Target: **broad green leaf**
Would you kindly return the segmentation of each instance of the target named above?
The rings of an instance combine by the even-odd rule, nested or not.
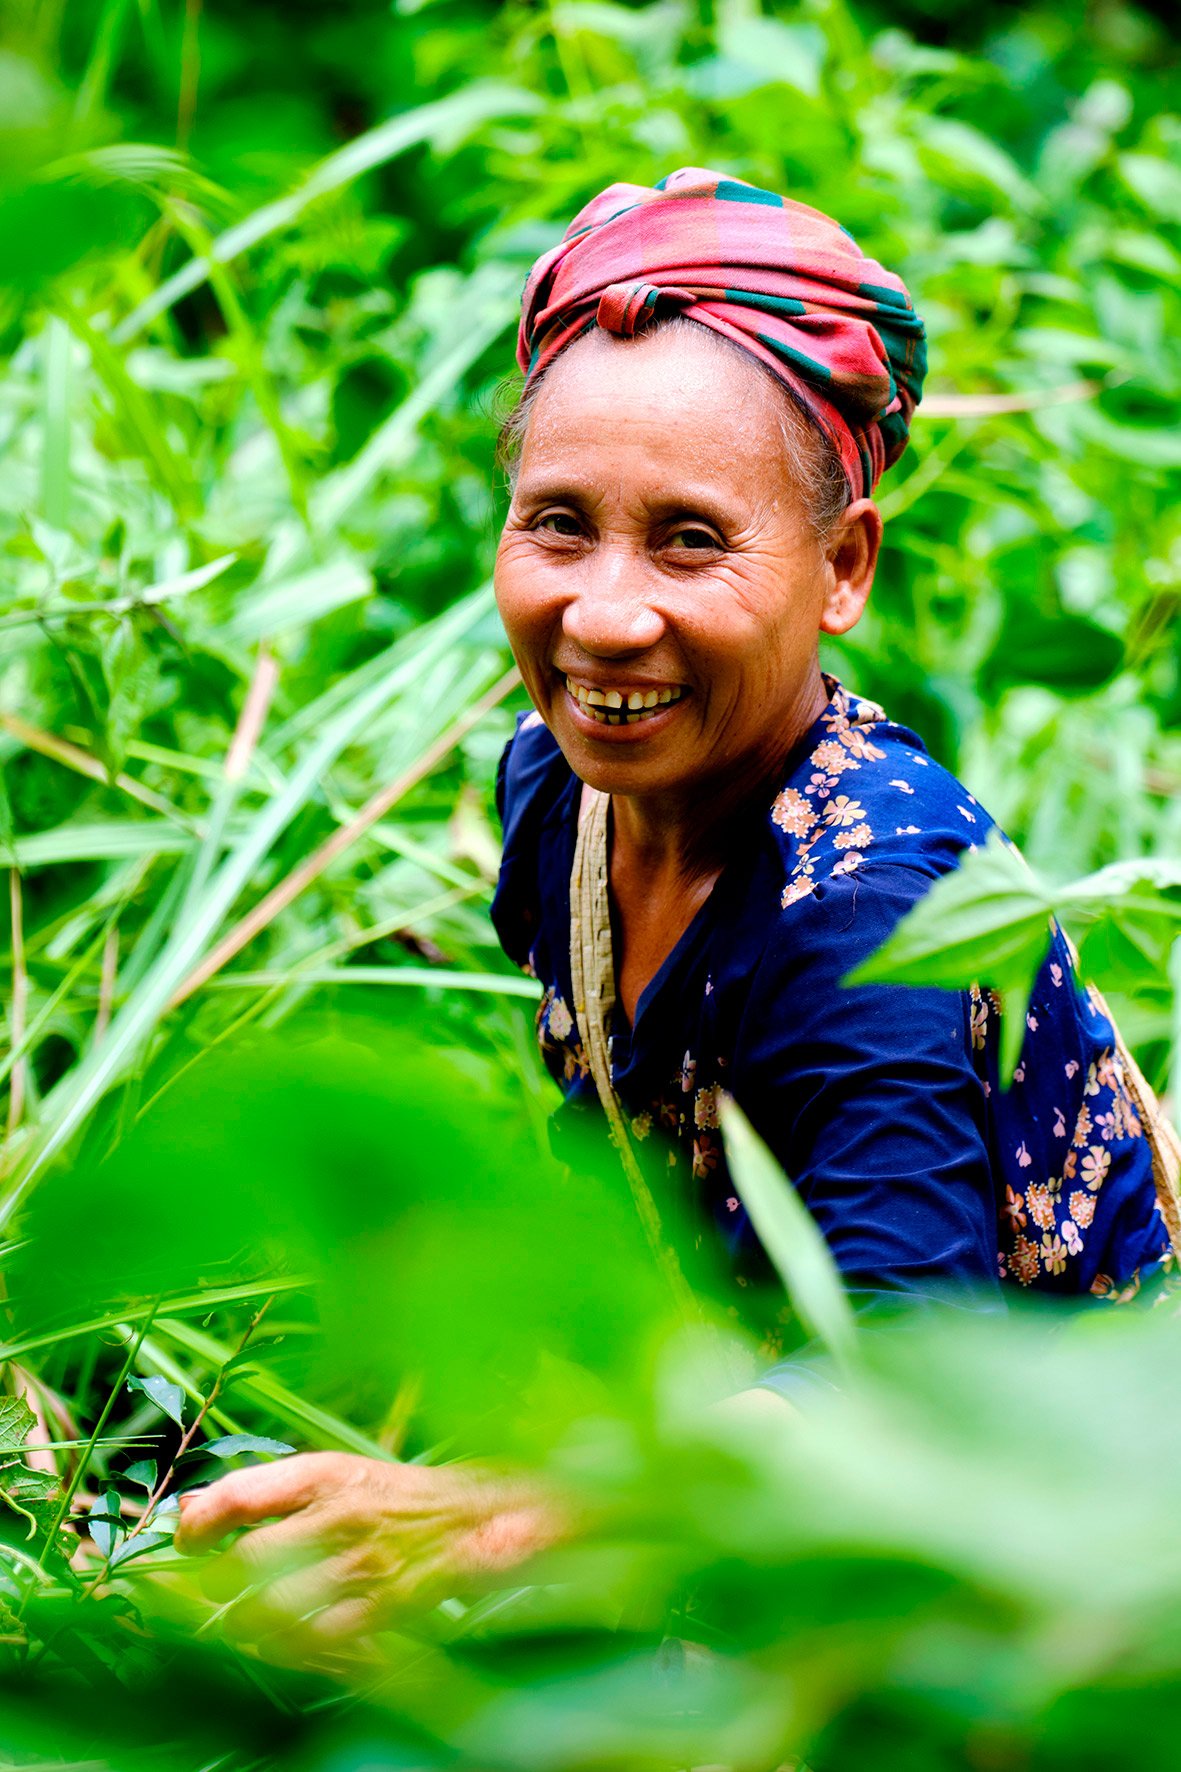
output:
[[[1163,221],[1181,222],[1181,167],[1163,158],[1145,153],[1123,153],[1118,160],[1119,171],[1130,188],[1146,207]]]
[[[183,1429],[184,1423],[184,1393],[180,1386],[169,1381],[159,1374],[146,1377],[132,1376],[127,1381],[127,1390],[143,1392],[155,1405],[162,1412]]]
[[[1036,187],[1025,177],[1012,157],[996,142],[976,128],[958,119],[919,112],[915,119],[917,131],[926,148],[922,158],[933,178],[946,186],[970,190],[984,188],[1002,196],[1020,210],[1036,211],[1043,202]]]
[[[1117,912],[1122,904],[1137,902],[1144,906],[1156,905],[1163,914],[1181,916],[1181,896],[1175,899],[1168,897],[1169,892],[1181,895],[1181,863],[1164,856],[1147,856],[1110,864],[1095,873],[1056,891],[1055,898],[1058,904],[1091,908],[1108,907]]]
[[[780,1274],[789,1297],[803,1325],[841,1364],[847,1364],[854,1350],[854,1316],[841,1276],[823,1235],[791,1183],[736,1103],[728,1099],[721,1106],[721,1121],[730,1175],[761,1243]]]
[[[157,1466],[155,1461],[150,1459],[137,1461],[128,1466],[122,1473],[123,1480],[141,1487],[150,1493],[155,1488],[157,1480]]]
[[[219,1459],[230,1459],[246,1453],[262,1454],[272,1457],[293,1453],[296,1449],[291,1444],[269,1437],[246,1433],[239,1433],[212,1439],[192,1448],[184,1455],[186,1460],[207,1456]]]
[[[104,1559],[112,1556],[116,1546],[123,1538],[125,1529],[121,1521],[121,1500],[117,1492],[109,1490],[99,1495],[88,1511],[89,1533]]]
[[[172,1531],[160,1531],[149,1529],[139,1533],[134,1539],[126,1537],[116,1548],[111,1555],[111,1569],[118,1568],[164,1545],[172,1542],[173,1535]]]
[[[956,869],[940,877],[898,925],[887,941],[847,977],[845,984],[892,983],[963,991],[977,983],[1000,993],[1005,1008],[1001,1021],[1001,1073],[1007,1083],[1020,1059],[1029,994],[1050,942],[1052,901],[1046,889],[998,831],[993,829],[983,847],[964,852]]]

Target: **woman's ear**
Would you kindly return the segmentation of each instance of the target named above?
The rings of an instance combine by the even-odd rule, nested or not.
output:
[[[838,520],[826,547],[828,580],[820,626],[822,632],[838,635],[848,632],[861,617],[872,587],[882,538],[883,522],[876,504],[870,498],[862,498],[849,505]]]

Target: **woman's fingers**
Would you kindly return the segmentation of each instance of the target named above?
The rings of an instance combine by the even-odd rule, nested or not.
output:
[[[375,1596],[370,1593],[342,1598],[316,1612],[304,1622],[308,1636],[326,1646],[346,1641],[375,1629],[379,1621],[379,1605]]]
[[[236,1578],[242,1574],[240,1566],[224,1572],[224,1580],[234,1591],[220,1621],[222,1629],[229,1635],[248,1640],[258,1640],[276,1632],[302,1627],[304,1622],[341,1600],[342,1574],[331,1562],[317,1561],[272,1577],[240,1585]]]
[[[210,1597],[220,1601],[228,1600],[244,1589],[265,1584],[324,1559],[327,1549],[323,1536],[314,1529],[314,1517],[308,1509],[245,1533],[232,1548],[213,1558],[202,1570],[201,1583]]]
[[[345,1454],[312,1453],[232,1474],[183,1500],[177,1547],[190,1555],[214,1548],[231,1532],[248,1529],[204,1571],[205,1590],[222,1605],[223,1629],[258,1642],[303,1631],[324,1650],[438,1598],[476,1585],[521,1562],[561,1535],[551,1506],[520,1487],[466,1471],[428,1469]]]
[[[258,1524],[264,1520],[285,1516],[308,1506],[332,1479],[320,1462],[324,1458],[333,1463],[332,1455],[298,1454],[273,1463],[231,1473],[206,1488],[181,1496],[176,1546],[186,1554],[195,1555],[214,1548],[229,1532]]]

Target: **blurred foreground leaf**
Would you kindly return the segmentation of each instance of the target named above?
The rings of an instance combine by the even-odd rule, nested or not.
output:
[[[853,1354],[855,1325],[852,1308],[837,1266],[822,1234],[790,1181],[735,1101],[728,1099],[721,1104],[720,1115],[729,1166],[735,1188],[750,1217],[762,1245],[781,1276],[788,1296],[806,1329],[823,1344],[841,1366],[847,1366]]]

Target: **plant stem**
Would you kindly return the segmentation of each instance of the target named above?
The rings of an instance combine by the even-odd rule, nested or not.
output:
[[[177,1463],[189,1449],[206,1416],[218,1398],[226,1372],[234,1359],[244,1351],[257,1327],[274,1301],[275,1294],[266,1298],[252,1317],[231,1357],[221,1367],[208,1394],[189,1428],[184,1433],[173,1456],[149,1497],[141,1517],[128,1534],[125,1543],[129,1543],[145,1528],[171,1479]],[[109,1569],[109,1556],[94,1585],[98,1585]]]
[[[124,1361],[120,1372],[65,1490],[40,1554],[39,1566],[43,1568],[45,1560],[65,1519],[97,1443],[110,1416],[127,1376],[133,1365],[143,1340],[149,1329],[160,1302],[158,1297],[153,1303]]]

